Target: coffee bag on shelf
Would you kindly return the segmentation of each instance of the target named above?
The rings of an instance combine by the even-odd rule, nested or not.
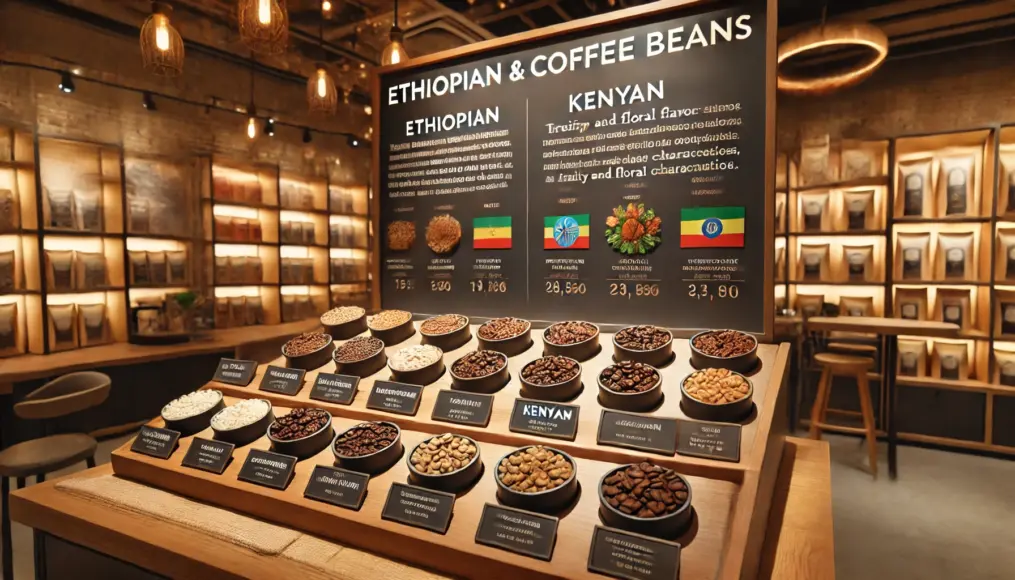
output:
[[[1015,352],[1006,351],[994,348],[995,367],[994,384],[1015,387]]]
[[[896,288],[894,301],[895,317],[910,320],[927,320],[929,315],[928,300],[928,292],[927,288]]]
[[[840,309],[840,316],[863,316],[865,317],[874,316],[874,298],[870,296],[857,297],[855,296],[841,296],[839,305]]]
[[[830,164],[831,149],[829,135],[824,135],[806,140],[802,143],[801,150],[799,172],[800,186],[807,186],[835,181],[838,178],[836,168]]]
[[[874,245],[848,246],[843,245],[842,248],[842,273],[840,277],[843,281],[856,282],[864,282],[877,280],[877,278],[873,263],[874,249]]]
[[[177,251],[166,251],[167,265],[167,283],[175,285],[187,285],[189,282],[187,258],[187,250],[179,250]]]
[[[971,291],[967,289],[939,288],[937,292],[935,311],[935,319],[943,322],[957,324],[962,331],[967,331],[975,325],[971,303]]]
[[[866,190],[864,191],[849,191],[843,192],[844,210],[845,218],[841,226],[846,230],[859,231],[877,229],[874,220],[874,190]]]
[[[999,153],[1000,175],[998,186],[998,214],[1009,219],[1015,219],[1015,150],[1012,150],[1010,144],[1007,148],[1003,145]]]
[[[148,255],[146,251],[128,251],[130,270],[130,280],[132,285],[143,286],[152,284],[152,278],[148,260]]]
[[[800,315],[806,318],[814,316],[821,316],[823,312],[825,297],[823,294],[817,295],[802,294],[798,293],[796,297],[796,302],[795,309]]]
[[[897,372],[898,376],[915,377],[924,377],[927,373],[927,341],[919,339],[899,339],[897,343],[898,361]]]
[[[970,378],[969,359],[969,345],[965,342],[952,342],[940,340],[935,340],[932,364],[932,373],[934,377],[946,380],[966,380]]]
[[[245,315],[245,321],[246,325],[257,325],[264,324],[264,313],[262,300],[261,296],[255,296],[251,297],[247,297],[245,303],[246,308]]]
[[[45,250],[47,289],[52,292],[58,292],[71,291],[75,289],[74,278],[74,250]]]
[[[976,280],[976,264],[974,260],[974,235],[971,231],[962,233],[938,233],[938,240],[937,265],[934,279],[941,280]]]
[[[231,327],[235,327],[244,326],[246,323],[246,300],[244,296],[228,297],[229,313],[229,323]]]
[[[76,320],[76,304],[62,304],[60,305],[48,305],[49,335],[49,351],[54,352],[75,349],[79,344]]]
[[[974,215],[978,213],[975,202],[973,173],[975,165],[975,156],[971,154],[956,156],[950,156],[942,158],[940,164],[940,174],[937,180],[937,210],[939,216],[957,216]]]
[[[18,264],[16,258],[16,254],[14,250],[0,252],[0,294],[11,292],[17,289],[18,283]]]
[[[995,258],[996,267],[995,276],[997,282],[1015,282],[1015,229],[1005,228],[1001,228],[997,230],[996,260]]]
[[[151,279],[151,284],[158,286],[164,286],[168,283],[167,258],[165,251],[149,251],[147,254]]]
[[[151,223],[150,202],[146,199],[135,197],[130,200],[128,207],[129,211],[129,218],[128,223],[130,227],[129,232],[136,234],[151,233]]]
[[[78,305],[78,335],[82,347],[99,345],[109,343],[112,339],[106,314],[106,304],[96,304]]]
[[[215,327],[221,329],[230,328],[230,320],[229,313],[230,309],[229,298],[225,297],[215,297],[214,307]]]
[[[21,340],[18,319],[18,303],[6,303],[0,305],[0,357],[4,357],[21,354]]]
[[[1011,338],[1015,337],[1015,291],[1011,290],[995,289],[995,311],[994,315],[995,319],[995,328],[997,334]]]
[[[932,159],[926,158],[899,162],[895,208],[895,215],[901,217],[921,217],[925,218],[934,217],[934,209],[931,198],[932,188],[931,175]]]
[[[74,190],[75,226],[77,230],[93,232],[103,232],[103,214],[101,190]]]
[[[831,231],[828,209],[829,203],[829,192],[803,192],[798,194],[800,206],[800,214],[802,218],[801,224],[803,231],[812,232]]]
[[[895,257],[896,265],[896,280],[912,280],[925,281],[930,279],[931,266],[929,257],[930,239],[930,233],[906,233],[902,232],[897,234],[897,249]]]
[[[20,217],[17,198],[11,189],[0,189],[0,233],[17,230],[20,226]]]
[[[784,233],[786,230],[786,224],[785,213],[787,201],[787,194],[784,192],[776,192],[776,229],[777,233]],[[336,224],[331,224],[333,231]]]
[[[83,252],[79,251],[75,253],[76,273],[76,287],[80,290],[95,290],[104,288],[108,286],[108,281],[105,255],[97,252]]]
[[[233,274],[230,257],[226,256],[215,256],[215,268],[214,272],[215,284],[221,285],[234,283]]]
[[[44,201],[49,218],[47,227],[57,229],[75,229],[75,219],[74,196],[72,191],[53,191],[48,189],[45,190]]]
[[[829,256],[830,248],[829,244],[800,244],[799,249],[800,254],[799,265],[797,275],[799,281],[806,281],[818,283],[829,280]]]
[[[840,157],[840,180],[847,181],[873,177],[882,174],[882,155],[880,149],[872,144],[858,144],[854,146],[843,146]]]
[[[783,245],[775,247],[775,269],[774,276],[777,281],[784,281],[786,277],[785,275],[786,269],[785,271],[786,262],[785,264],[786,247]],[[334,259],[332,259],[332,264],[334,263]],[[333,277],[333,279],[338,279]]]

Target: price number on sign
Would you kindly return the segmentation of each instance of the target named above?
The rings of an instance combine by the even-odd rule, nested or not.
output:
[[[396,278],[394,281],[396,290],[399,291],[412,290],[414,287],[414,282],[412,279],[404,278]]]
[[[732,284],[720,284],[714,287],[707,284],[690,284],[688,287],[688,296],[700,300],[706,300],[713,301],[717,299],[735,299],[739,297],[739,287]]]
[[[430,280],[430,287],[431,291],[438,292],[451,292],[451,280]]]
[[[473,280],[470,282],[472,292],[483,293],[503,293],[507,291],[507,280],[481,280]]]
[[[642,283],[636,283],[632,284],[620,282],[622,283],[610,283],[610,296],[616,296],[629,299],[633,296],[638,297],[658,297],[660,292],[658,284]]]
[[[546,293],[550,294],[563,296],[572,295],[584,295],[587,290],[586,284],[582,282],[566,281],[547,281],[545,287]]]

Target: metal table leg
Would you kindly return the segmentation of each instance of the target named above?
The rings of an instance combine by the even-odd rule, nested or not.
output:
[[[887,409],[886,418],[888,423],[887,430],[889,474],[891,479],[897,479],[897,422],[896,418],[897,400],[896,386],[897,352],[897,336],[888,334],[885,338],[885,359],[887,363],[887,367],[883,377],[883,382],[886,392],[886,403]]]

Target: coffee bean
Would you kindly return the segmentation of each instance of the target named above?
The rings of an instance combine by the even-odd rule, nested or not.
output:
[[[603,497],[610,506],[626,514],[640,518],[650,518],[659,517],[676,512],[688,501],[689,490],[685,481],[673,470],[647,462],[621,467],[604,479],[601,489]]]
[[[368,317],[368,327],[374,330],[388,330],[399,326],[411,320],[412,316],[411,312],[400,310],[383,310],[372,316]]]
[[[622,393],[635,393],[647,391],[652,388],[658,383],[660,375],[653,367],[641,363],[630,361],[625,361],[620,363],[609,366],[600,373],[599,380],[602,385],[612,391]]]
[[[511,489],[523,493],[534,493],[551,490],[563,485],[574,476],[574,468],[568,458],[561,454],[552,451],[541,446],[535,446],[518,450],[500,461],[497,476],[502,483]]]
[[[699,351],[705,355],[722,358],[729,358],[747,354],[756,348],[757,342],[753,336],[736,330],[716,330],[701,335],[694,339],[693,346]]]
[[[508,317],[490,320],[479,327],[478,333],[481,338],[488,340],[502,340],[518,336],[528,331],[531,325],[529,321],[523,319]]]
[[[430,335],[443,335],[460,329],[468,323],[468,319],[464,316],[456,314],[447,314],[432,317],[422,322],[420,326],[420,331],[425,334]]]
[[[572,379],[581,372],[581,366],[576,360],[561,356],[545,356],[527,364],[523,369],[521,373],[522,378],[531,384],[539,386],[547,386],[562,383]]]
[[[547,328],[544,334],[546,342],[556,345],[568,345],[581,343],[592,338],[598,334],[598,328],[591,323],[576,321],[557,322]]]
[[[503,368],[507,361],[506,357],[501,353],[489,350],[482,350],[470,353],[462,357],[453,363],[452,368],[453,374],[461,378],[479,378],[491,375]]]
[[[730,403],[745,398],[750,392],[750,385],[744,377],[726,369],[705,369],[693,373],[686,378],[683,385],[685,392],[694,399],[709,404],[721,404]]]
[[[322,324],[328,325],[338,325],[347,323],[358,319],[364,316],[365,312],[364,308],[353,306],[342,306],[331,309],[320,316]]]
[[[289,340],[283,347],[283,353],[289,357],[297,357],[306,355],[316,351],[326,346],[330,340],[330,336],[320,333],[304,333]]]
[[[334,360],[339,363],[350,363],[362,361],[375,355],[384,348],[384,344],[381,340],[374,337],[366,336],[354,338],[346,342],[336,349],[333,355]]]
[[[446,475],[459,470],[470,464],[478,452],[477,446],[465,438],[446,433],[432,438],[419,444],[413,451],[410,460],[414,468],[422,473],[430,475]]]
[[[647,325],[645,326],[635,326],[624,328],[615,335],[615,340],[618,345],[629,350],[645,351],[652,350],[663,346],[669,342],[672,338],[670,332],[662,328],[655,326]]]
[[[325,428],[330,420],[331,416],[326,410],[317,408],[296,408],[286,415],[278,418],[272,423],[269,429],[269,434],[278,441],[290,441],[305,438]]]
[[[399,435],[398,430],[390,424],[379,422],[365,422],[351,428],[337,436],[334,445],[335,453],[342,457],[360,457],[380,451],[392,445]]]

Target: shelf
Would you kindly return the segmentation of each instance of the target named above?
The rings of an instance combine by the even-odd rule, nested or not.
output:
[[[55,229],[47,228],[42,230],[43,235],[54,237],[58,236],[92,238],[120,238],[125,235],[121,232],[94,232],[90,231]]]
[[[792,280],[786,283],[793,285],[824,286],[846,286],[869,287],[883,287],[886,283],[882,281],[857,282],[845,281],[827,281],[825,280],[809,281]]]
[[[194,236],[183,236],[170,234],[136,233],[132,232],[125,235],[129,238],[140,238],[175,241],[186,242],[195,242],[198,238]]]
[[[892,287],[901,286],[933,286],[937,287],[942,286],[990,286],[990,282],[953,280],[951,281],[929,280],[893,280]]]
[[[192,285],[185,283],[168,283],[166,284],[132,284],[129,289],[131,290],[142,289],[150,289],[154,290],[167,289],[165,290],[174,289],[188,288]]]
[[[42,293],[37,290],[15,289],[16,290],[4,291],[0,291],[0,296],[7,296],[18,295],[22,296],[31,295],[38,295]]]
[[[326,247],[329,249],[353,250],[369,251],[370,247],[368,246],[354,246],[348,247],[336,246],[332,246],[316,246],[319,247]],[[1015,284],[1015,282],[1012,283]]]
[[[1015,396],[1015,387],[1011,387],[995,384],[973,379],[961,380],[951,380],[932,377],[908,377],[899,375],[897,379],[897,385],[904,386],[928,388],[934,388],[1009,395]]]
[[[786,235],[792,237],[846,237],[869,236],[882,236],[886,235],[886,230],[858,230],[854,231],[822,232],[791,232]]]
[[[321,215],[325,216],[334,215],[329,213],[328,209],[309,209],[293,208],[281,206],[273,209],[278,209],[282,211],[301,213],[316,215]]]
[[[890,177],[886,176],[877,176],[844,181],[840,181],[809,185],[800,187],[794,187],[792,191],[799,192],[803,192],[826,189],[846,189],[858,187],[865,187],[888,186]]]
[[[34,170],[35,166],[35,163],[31,161],[0,161],[0,169],[29,169]]]
[[[333,216],[348,217],[366,219],[370,218],[368,214],[363,214],[352,212],[333,212],[329,211],[324,213],[328,214],[326,215]]]
[[[939,224],[962,223],[988,223],[993,219],[990,217],[968,216],[959,216],[961,217],[949,218],[898,217],[892,218],[895,224]]]
[[[36,229],[29,229],[19,228],[17,229],[0,231],[0,236],[17,235],[27,236],[36,235],[40,234],[40,230]]]
[[[333,281],[328,283],[327,285],[332,286],[342,285],[361,284],[368,284],[372,281],[368,280],[356,280],[352,281]]]
[[[73,295],[97,293],[112,292],[117,292],[126,290],[126,288],[122,286],[105,286],[107,287],[102,287],[87,289],[57,290],[47,290],[47,297],[50,297],[64,295]]]
[[[262,282],[258,283],[240,283],[232,282],[226,283],[220,282],[210,285],[214,288],[237,287],[277,287],[282,286],[282,284],[276,283],[266,283]]]
[[[233,206],[274,211],[280,210],[279,206],[258,202],[234,201],[221,200],[214,198],[204,198],[203,201],[210,202],[214,205]]]

